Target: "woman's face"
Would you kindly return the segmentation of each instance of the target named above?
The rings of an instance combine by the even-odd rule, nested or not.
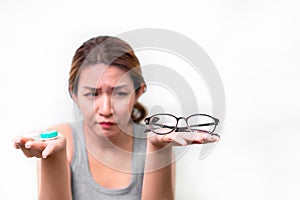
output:
[[[90,130],[102,133],[106,136],[111,136],[121,132],[119,130],[126,130],[130,121],[130,118],[134,104],[136,103],[140,95],[135,93],[134,85],[129,73],[116,66],[109,66],[102,64],[95,64],[97,65],[87,66],[82,70],[79,78],[78,91],[77,95],[74,96],[74,99],[78,105],[83,115],[84,121]]]

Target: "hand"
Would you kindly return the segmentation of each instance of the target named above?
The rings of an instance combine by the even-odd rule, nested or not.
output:
[[[203,132],[172,132],[168,134],[164,135],[159,135],[152,132],[148,132],[148,139],[154,146],[159,147],[163,147],[169,144],[171,144],[171,146],[183,146],[193,144],[203,144],[215,142],[218,142],[220,138],[219,135],[215,134],[211,134]]]
[[[34,140],[34,138],[30,136],[24,137],[26,136],[17,137],[14,141],[14,147],[17,149],[21,149],[26,157],[46,158],[51,155],[53,155],[58,152],[65,148],[66,148],[66,139],[63,135],[59,134],[55,139],[45,140]]]

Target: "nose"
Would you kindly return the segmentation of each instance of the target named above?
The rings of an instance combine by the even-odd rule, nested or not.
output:
[[[99,114],[101,116],[105,117],[109,117],[111,116],[113,112],[112,111],[112,102],[110,97],[108,96],[110,95],[103,95],[102,97],[98,99],[95,103],[96,105],[95,104],[97,114]]]

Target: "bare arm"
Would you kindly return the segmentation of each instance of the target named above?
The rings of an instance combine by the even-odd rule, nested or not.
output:
[[[67,157],[66,148],[61,150],[61,151],[49,156],[45,159],[41,158],[38,163],[39,191],[39,200],[49,200],[58,199],[71,200],[72,198],[71,194],[70,175],[70,171],[68,162]]]
[[[161,200],[170,200],[174,199],[174,185],[175,179],[172,160],[173,158],[172,150],[171,146],[166,147],[162,148],[155,146],[150,142],[148,142],[147,147],[147,154],[145,166],[145,170],[142,194],[142,200],[150,200],[154,199]]]
[[[173,159],[172,146],[181,146],[193,144],[203,144],[213,142],[217,142],[220,138],[206,133],[175,132],[165,135],[157,135],[152,132],[148,133],[147,152],[146,158],[144,180],[143,185],[142,196],[142,200],[149,200],[153,199],[162,200],[170,200],[174,199],[175,175],[175,160]]]
[[[67,124],[63,124],[50,128],[57,130],[61,133],[62,141],[55,144],[57,146],[50,146],[46,153],[50,155],[46,158],[38,160],[38,166],[39,200],[58,199],[70,200],[72,199],[71,188],[71,179],[70,164],[72,156],[73,148],[73,144],[71,130],[70,126]],[[59,149],[57,153],[55,150],[55,148]],[[50,153],[52,147],[53,149],[52,154]]]
[[[71,183],[69,163],[67,155],[67,138],[63,135],[59,135],[56,139],[50,140],[45,141],[35,140],[31,137],[19,137],[15,142],[15,148],[21,149],[26,157],[38,157],[38,184],[39,198],[40,200],[55,199],[62,199],[67,200],[72,199],[71,190]],[[58,128],[56,130],[64,132],[63,130]]]

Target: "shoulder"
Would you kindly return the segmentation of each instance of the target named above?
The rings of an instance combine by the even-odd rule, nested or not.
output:
[[[66,138],[67,142],[67,149],[68,159],[69,163],[70,163],[72,159],[74,146],[73,143],[72,128],[70,124],[68,123],[63,123],[65,124],[60,124],[50,127],[50,129],[55,130],[56,130]]]

